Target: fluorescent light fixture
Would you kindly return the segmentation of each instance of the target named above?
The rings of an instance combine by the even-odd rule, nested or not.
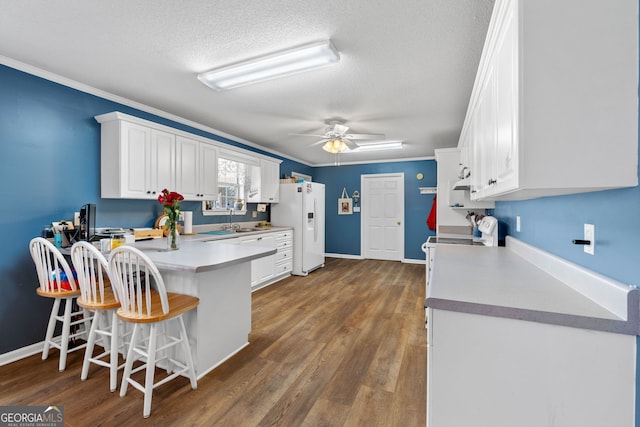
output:
[[[403,149],[403,141],[386,141],[388,142],[376,143],[364,143],[358,142],[358,148],[347,152],[356,153],[366,151],[388,150],[393,149]]]
[[[319,68],[337,63],[341,57],[330,40],[326,40],[301,46],[291,49],[278,52],[250,60],[210,70],[197,76],[200,81],[215,90],[220,91],[290,75]]]
[[[324,144],[322,148],[327,152],[335,154],[340,153],[345,151],[349,151],[349,149],[345,142],[341,139],[337,138],[329,141]]]

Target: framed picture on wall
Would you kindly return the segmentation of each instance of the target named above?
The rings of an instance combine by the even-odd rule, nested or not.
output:
[[[352,210],[353,206],[352,198],[349,198],[348,194],[344,188],[342,194],[338,201],[338,215],[348,215],[352,214]]]

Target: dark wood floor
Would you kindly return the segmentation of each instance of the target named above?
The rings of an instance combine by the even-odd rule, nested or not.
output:
[[[292,277],[253,293],[253,327],[249,346],[199,381],[197,390],[192,390],[187,379],[179,378],[155,389],[150,419],[142,418],[142,393],[130,388],[124,399],[108,391],[108,370],[93,365],[85,383],[79,380],[83,351],[70,354],[66,371],[58,373],[58,352],[54,350],[47,361],[41,361],[39,354],[0,368],[0,405],[63,405],[66,426],[126,426],[130,425],[179,426],[424,426],[426,415],[426,334],[423,323],[424,266],[395,262],[328,258],[325,267],[306,277]]]

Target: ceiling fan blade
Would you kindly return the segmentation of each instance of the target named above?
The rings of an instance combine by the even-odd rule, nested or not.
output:
[[[309,136],[317,138],[325,138],[326,136],[327,135],[311,134],[302,134],[292,133],[287,135],[294,136]]]
[[[345,137],[349,139],[358,140],[384,140],[385,136],[384,134],[346,134]]]
[[[329,139],[323,139],[314,143],[310,144],[310,146],[314,146],[323,144],[329,141]]]
[[[333,131],[334,132],[339,135],[344,135],[348,130],[349,128],[350,127],[339,124],[334,124]]]
[[[349,139],[345,138],[342,138],[342,139],[349,149],[352,150],[357,149],[359,146],[355,143]]]

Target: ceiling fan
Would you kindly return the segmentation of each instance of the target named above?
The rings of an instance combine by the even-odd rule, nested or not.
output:
[[[317,137],[323,138],[309,146],[321,145],[324,150],[331,153],[336,154],[343,152],[359,149],[361,150],[365,147],[373,147],[379,144],[387,144],[391,141],[384,141],[385,134],[370,134],[348,133],[349,127],[344,125],[345,121],[340,119],[331,119],[326,121],[325,133],[321,135],[315,134],[291,134],[293,135]],[[365,143],[364,142],[356,143],[355,141],[369,141]]]

